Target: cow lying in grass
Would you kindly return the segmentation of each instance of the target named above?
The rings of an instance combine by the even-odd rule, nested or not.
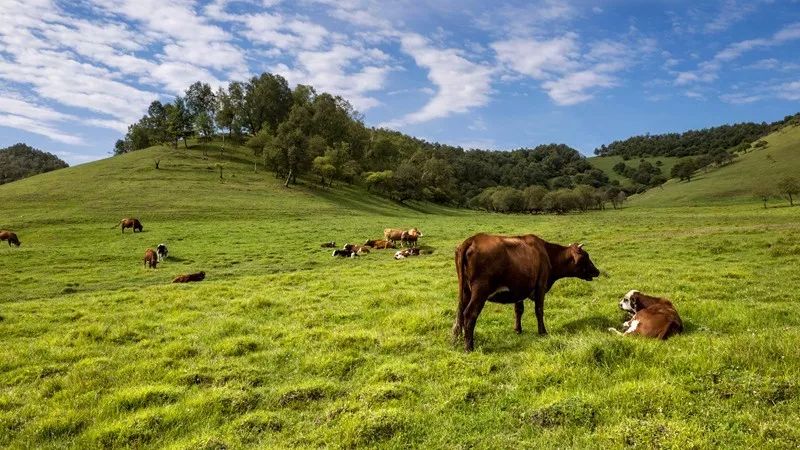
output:
[[[370,253],[369,247],[355,244],[345,244],[344,248],[342,249],[347,250],[355,252],[357,255],[362,256],[362,255]]]
[[[396,248],[395,244],[386,240],[367,240],[363,246],[371,247],[377,249],[383,249]]]
[[[172,282],[177,283],[198,282],[204,280],[205,276],[205,272],[201,270],[201,272],[189,274],[185,274],[177,276]]]
[[[621,335],[638,335],[665,340],[671,336],[683,332],[682,322],[673,304],[668,300],[643,294],[636,290],[631,290],[620,300],[619,307],[633,316],[623,324],[624,333],[611,327],[609,330]]]
[[[415,247],[413,248],[409,248],[397,251],[394,256],[394,259],[398,260],[408,258],[412,256],[416,256],[420,255],[420,249]]]
[[[19,248],[21,244],[16,234],[10,231],[6,230],[0,230],[0,241],[7,241],[10,248],[12,244]]]
[[[346,257],[353,258],[358,256],[357,252],[351,249],[338,249],[333,251],[332,256],[335,257]]]

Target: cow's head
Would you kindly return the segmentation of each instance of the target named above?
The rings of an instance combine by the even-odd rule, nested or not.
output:
[[[569,246],[569,260],[573,275],[578,278],[588,281],[590,281],[601,274],[591,260],[588,253],[583,248],[583,244],[573,244]]]
[[[637,290],[631,290],[620,300],[619,305],[620,309],[628,312],[634,314],[641,308],[641,304],[639,298],[640,292]]]
[[[423,235],[416,227],[409,230],[408,231],[409,234],[413,236],[420,237],[424,236]]]
[[[206,272],[202,271],[200,272],[199,273],[199,279],[203,280],[205,277],[205,273]]]

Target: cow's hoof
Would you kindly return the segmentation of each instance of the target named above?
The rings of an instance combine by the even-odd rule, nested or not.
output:
[[[521,329],[516,329],[514,330],[516,334],[522,334],[522,329],[520,328]]]

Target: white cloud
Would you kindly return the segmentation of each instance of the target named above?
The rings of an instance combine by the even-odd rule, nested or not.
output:
[[[651,52],[655,47],[654,43],[646,39],[639,39],[635,46],[639,50],[634,50],[634,45],[608,40],[601,40],[590,43],[586,51],[582,53],[577,34],[569,33],[562,36],[548,39],[516,38],[493,43],[492,47],[497,54],[497,59],[507,70],[530,77],[541,82],[541,87],[556,104],[566,106],[577,104],[592,99],[598,90],[618,86],[618,74],[631,65],[640,53]]]
[[[600,88],[608,88],[616,85],[614,78],[610,75],[602,71],[595,69],[589,69],[571,73],[558,79],[545,82],[543,86],[553,101],[560,105],[568,106],[583,102],[593,98],[593,94],[589,92],[591,89]]]
[[[428,78],[436,87],[436,94],[419,110],[408,114],[397,120],[389,123],[395,126],[423,122],[465,112],[473,108],[485,105],[489,102],[491,87],[491,79],[494,72],[493,68],[469,61],[455,48],[442,49],[434,47],[428,40],[418,34],[408,33],[401,37],[401,49],[415,60],[417,65],[428,70]]]
[[[48,124],[39,120],[12,114],[4,114],[0,113],[0,126],[14,128],[41,135],[58,142],[73,145],[80,145],[84,143],[83,139],[78,136],[60,131],[59,129],[55,128]]]
[[[790,41],[800,39],[800,23],[793,23],[783,28],[767,38],[751,39],[737,42],[729,45],[722,50],[716,53],[712,59],[699,64],[697,69],[692,71],[675,72],[675,85],[679,86],[683,86],[698,82],[703,82],[707,83],[715,81],[718,77],[718,74],[725,64],[736,60],[746,53],[756,50],[777,47]]]
[[[790,82],[784,83],[778,86],[776,90],[777,92],[777,96],[782,99],[787,100],[795,101],[800,100],[800,81],[794,81]]]
[[[545,79],[549,77],[548,73],[563,73],[578,67],[577,57],[579,57],[577,37],[573,32],[562,36],[547,40],[516,38],[492,43],[491,47],[496,51],[498,61],[516,71],[536,79]]]

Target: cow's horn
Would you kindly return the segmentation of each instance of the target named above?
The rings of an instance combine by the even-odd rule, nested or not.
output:
[[[580,243],[576,246],[580,249],[582,249],[584,244],[582,243]]]

